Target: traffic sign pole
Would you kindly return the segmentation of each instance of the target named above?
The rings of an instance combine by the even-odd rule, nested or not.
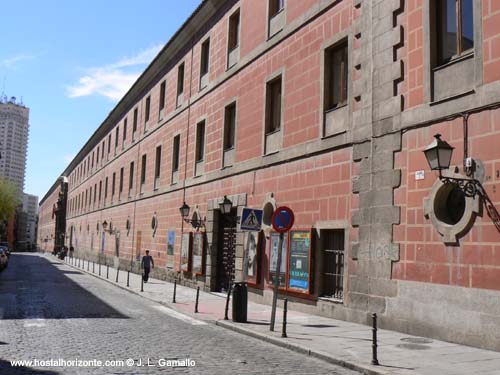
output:
[[[274,283],[273,299],[272,308],[270,327],[270,331],[274,331],[275,322],[276,310],[278,295],[278,291],[280,283],[281,264],[282,254],[282,249],[284,238],[284,232],[281,232],[279,238],[278,253],[276,269],[276,273]]]

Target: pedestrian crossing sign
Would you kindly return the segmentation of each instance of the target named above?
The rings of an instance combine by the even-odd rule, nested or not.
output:
[[[261,229],[263,212],[262,210],[246,207],[244,207],[242,212],[240,224],[240,231],[260,231]]]

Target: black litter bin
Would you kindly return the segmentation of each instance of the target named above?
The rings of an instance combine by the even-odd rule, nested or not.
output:
[[[248,299],[247,282],[235,282],[233,287],[232,312],[232,319],[234,322],[247,323],[247,305]]]

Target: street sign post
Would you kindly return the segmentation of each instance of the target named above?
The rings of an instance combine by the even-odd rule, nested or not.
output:
[[[240,223],[240,231],[260,231],[262,223],[263,211],[259,209],[250,208],[248,207],[243,207]]]
[[[273,214],[271,222],[274,230],[280,233],[278,248],[278,252],[276,270],[276,275],[274,279],[274,283],[273,300],[271,318],[270,327],[270,331],[274,331],[275,320],[279,286],[280,282],[281,265],[282,253],[282,249],[284,237],[284,233],[288,231],[292,228],[294,221],[294,216],[293,211],[289,208],[285,206],[281,206],[276,209]]]

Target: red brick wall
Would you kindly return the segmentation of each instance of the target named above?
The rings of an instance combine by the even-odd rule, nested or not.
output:
[[[400,188],[395,190],[395,204],[401,206],[401,225],[394,226],[394,241],[401,244],[400,262],[393,264],[393,278],[397,279],[463,286],[468,287],[500,290],[500,234],[484,210],[482,217],[477,217],[475,224],[467,235],[460,239],[460,246],[444,246],[440,236],[429,220],[424,217],[423,208],[423,198],[429,195],[431,188],[437,177],[437,172],[431,172],[422,151],[432,140],[434,134],[439,133],[455,148],[452,163],[462,169],[463,151],[463,124],[461,118],[404,133],[402,143],[402,151],[396,154],[395,167],[402,170],[402,183]],[[471,115],[469,119],[469,155],[484,162],[486,176],[484,184],[487,193],[498,209],[500,208],[500,191],[498,191],[500,164],[500,109]],[[425,179],[416,181],[414,173],[418,170],[425,170]]]

